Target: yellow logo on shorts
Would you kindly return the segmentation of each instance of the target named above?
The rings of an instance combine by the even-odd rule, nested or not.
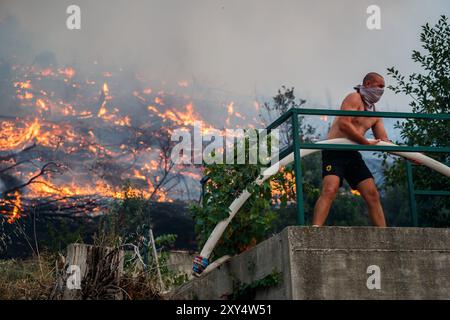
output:
[[[326,169],[327,172],[331,171],[332,167],[331,165],[327,165],[325,169]]]

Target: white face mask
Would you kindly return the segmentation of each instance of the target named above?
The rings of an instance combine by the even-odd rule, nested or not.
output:
[[[380,99],[384,92],[384,88],[370,87],[365,87],[361,85],[357,86],[353,88],[358,91],[360,94],[364,103],[366,112],[367,111],[375,111],[375,103],[377,103]]]

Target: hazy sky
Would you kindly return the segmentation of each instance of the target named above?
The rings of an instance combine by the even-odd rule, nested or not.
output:
[[[419,49],[418,37],[421,25],[427,22],[436,23],[442,13],[450,16],[450,1],[446,0],[341,0],[337,1],[267,0],[93,0],[0,0],[0,18],[10,15],[17,17],[21,27],[32,42],[32,55],[46,50],[56,52],[59,63],[76,63],[87,66],[95,60],[101,63],[127,67],[132,65],[143,74],[163,80],[197,79],[200,83],[230,91],[236,94],[253,96],[257,93],[266,96],[272,96],[281,85],[295,86],[298,94],[308,99],[311,107],[325,106],[330,100],[335,108],[353,86],[359,83],[366,72],[375,71],[386,74],[386,67],[395,66],[406,74],[416,70],[410,59],[412,49]],[[388,91],[379,104],[379,109],[392,111],[409,109],[407,99],[395,96]],[[371,31],[366,28],[367,8],[371,3],[381,6],[382,31]],[[66,28],[66,7],[74,3],[81,7],[81,31],[71,31]]]

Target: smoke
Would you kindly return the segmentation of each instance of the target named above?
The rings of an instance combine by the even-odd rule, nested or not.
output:
[[[430,3],[418,0],[376,1],[381,8],[382,31],[369,31],[366,27],[366,8],[373,2],[356,0],[331,1],[265,0],[150,0],[79,0],[75,1],[47,0],[32,1],[18,0],[0,0],[0,21],[4,22],[12,16],[16,32],[0,31],[1,43],[16,50],[15,54],[31,62],[36,54],[46,51],[55,53],[59,63],[76,65],[80,71],[89,70],[94,62],[134,71],[151,78],[175,86],[178,81],[187,80],[237,96],[255,97],[255,92],[271,97],[281,85],[295,86],[299,94],[318,106],[328,105],[329,96],[334,97],[333,108],[358,83],[366,72],[373,71],[386,74],[386,67],[396,66],[406,73],[417,71],[410,60],[411,50],[419,48],[418,36],[421,25],[427,22],[434,23],[441,14],[450,14],[450,3],[446,0],[436,0]],[[81,30],[67,30],[66,25],[66,7],[72,4],[80,5],[82,18]],[[381,102],[380,109],[398,110],[407,109],[408,100],[388,92]],[[2,53],[9,49],[2,45]],[[5,29],[5,22],[0,27]]]

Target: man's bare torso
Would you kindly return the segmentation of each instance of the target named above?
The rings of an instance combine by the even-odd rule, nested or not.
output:
[[[367,131],[379,120],[379,118],[373,117],[351,117],[351,121],[359,133],[364,136]],[[340,138],[349,138],[345,133],[340,130],[337,121],[339,117],[336,117],[333,122],[331,126],[330,130],[327,136],[327,139]],[[362,99],[360,99],[360,103],[354,111],[364,111],[364,105]]]

